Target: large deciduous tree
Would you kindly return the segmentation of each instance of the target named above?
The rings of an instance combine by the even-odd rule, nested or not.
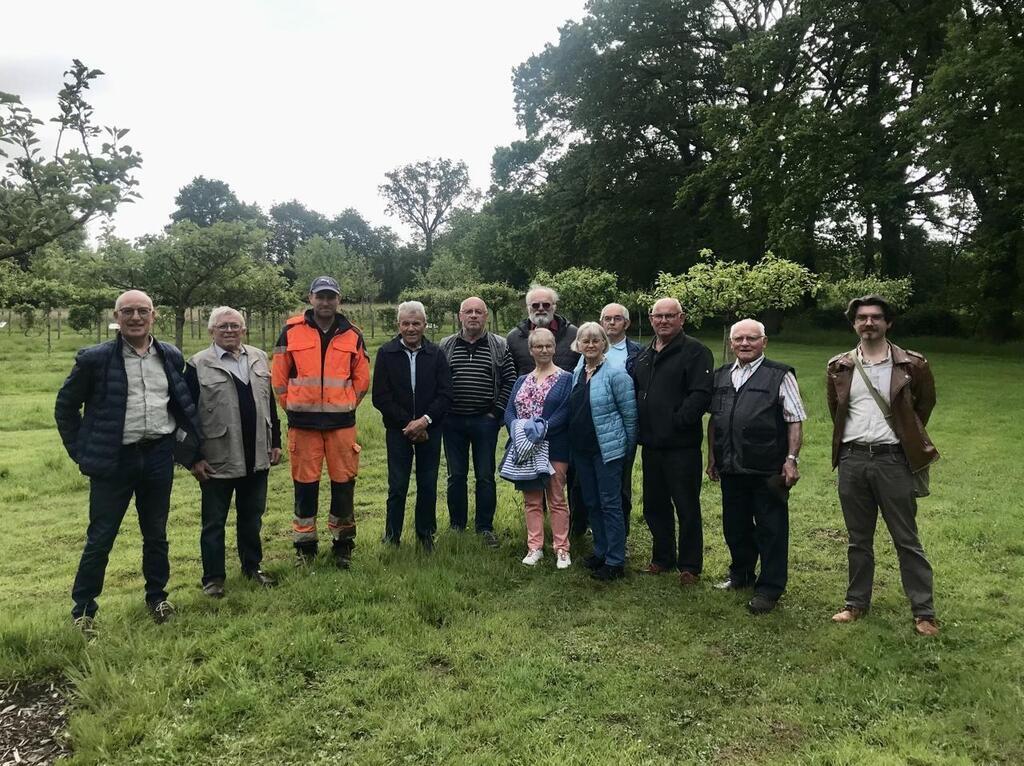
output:
[[[216,179],[208,179],[200,175],[180,189],[175,199],[176,208],[170,215],[172,223],[189,221],[200,227],[210,226],[217,222],[247,222],[265,228],[268,221],[258,205],[243,203],[226,182]]]
[[[385,174],[388,182],[379,186],[379,192],[386,199],[388,212],[397,216],[404,222],[415,229],[422,240],[427,261],[432,257],[434,241],[439,231],[459,204],[469,205],[475,202],[479,195],[471,186],[466,164],[462,161],[455,162],[445,157],[403,165]]]
[[[80,228],[98,215],[114,213],[119,205],[137,199],[135,171],[142,163],[141,155],[122,141],[129,130],[112,127],[102,128],[94,123],[93,109],[84,97],[92,82],[103,73],[75,59],[71,68],[65,72],[64,86],[58,94],[59,114],[51,120],[58,127],[52,155],[44,151],[39,129],[42,124],[16,95],[0,92],[0,158],[6,159],[0,179],[0,259],[25,258],[38,248]]]

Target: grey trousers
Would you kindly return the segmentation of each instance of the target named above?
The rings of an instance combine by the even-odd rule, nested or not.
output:
[[[933,593],[933,573],[919,539],[916,518],[917,507],[912,474],[902,453],[888,454],[873,454],[851,450],[844,446],[840,454],[838,487],[840,501],[848,533],[849,581],[845,605],[865,609],[870,606],[874,571],[873,541],[879,510],[892,538],[898,558],[902,584],[915,617],[934,618]]]

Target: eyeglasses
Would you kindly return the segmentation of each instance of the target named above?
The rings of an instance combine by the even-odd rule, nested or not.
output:
[[[216,330],[224,332],[237,331],[244,329],[242,325],[238,323],[225,323],[214,326]]]
[[[117,313],[121,316],[127,318],[137,314],[141,318],[148,318],[153,313],[153,309],[143,307],[139,308],[125,307],[117,310]]]
[[[673,320],[681,315],[678,311],[674,313],[651,313],[649,316],[651,320],[656,321],[669,321]]]
[[[534,302],[530,304],[531,309],[536,310],[541,310],[539,309],[547,310],[551,308],[553,304],[549,302]]]
[[[625,322],[625,317],[621,315],[614,315],[612,316],[605,316],[601,317],[601,322],[613,323],[618,322]]]
[[[763,338],[765,336],[759,335],[745,335],[741,336],[733,336],[729,339],[735,343],[747,342],[748,343],[754,343]]]

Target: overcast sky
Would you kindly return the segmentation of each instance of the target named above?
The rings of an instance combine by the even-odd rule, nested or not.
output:
[[[166,224],[178,189],[199,174],[226,181],[241,199],[264,207],[293,198],[329,216],[354,206],[374,224],[390,224],[406,238],[410,231],[385,215],[377,189],[386,171],[405,163],[441,156],[467,161],[475,187],[487,189],[492,149],[523,136],[514,120],[511,69],[558,38],[559,26],[584,14],[584,0],[519,0],[512,2],[457,0],[360,2],[300,0],[269,2],[180,1],[173,3],[35,1],[2,4],[0,18],[6,31],[0,57],[0,90],[17,93],[39,118],[53,117],[62,74],[74,57],[106,73],[88,96],[100,124],[131,128],[126,140],[142,152],[141,201],[121,207],[113,220],[120,235],[130,238],[158,231]]]

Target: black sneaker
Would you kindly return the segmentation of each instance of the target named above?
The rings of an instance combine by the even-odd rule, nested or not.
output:
[[[486,547],[492,549],[497,549],[501,546],[498,538],[494,532],[490,530],[485,530],[478,533]]]
[[[603,563],[599,568],[593,570],[590,576],[595,580],[607,582],[623,578],[624,576],[624,567],[620,566],[611,566]]]
[[[760,594],[755,594],[747,604],[747,608],[750,613],[756,615],[766,614],[770,612],[776,607],[777,601]]]
[[[261,569],[258,569],[246,572],[245,571],[244,576],[259,585],[265,588],[271,588],[276,586],[277,582],[275,578]]]
[[[153,620],[158,624],[163,624],[172,620],[176,613],[174,606],[168,600],[163,600],[156,602],[147,602],[147,607]]]
[[[605,565],[605,560],[595,555],[591,554],[583,559],[582,563],[584,567],[592,571],[596,571]]]
[[[212,598],[219,599],[225,597],[224,579],[217,578],[203,584],[202,589],[205,595]]]

